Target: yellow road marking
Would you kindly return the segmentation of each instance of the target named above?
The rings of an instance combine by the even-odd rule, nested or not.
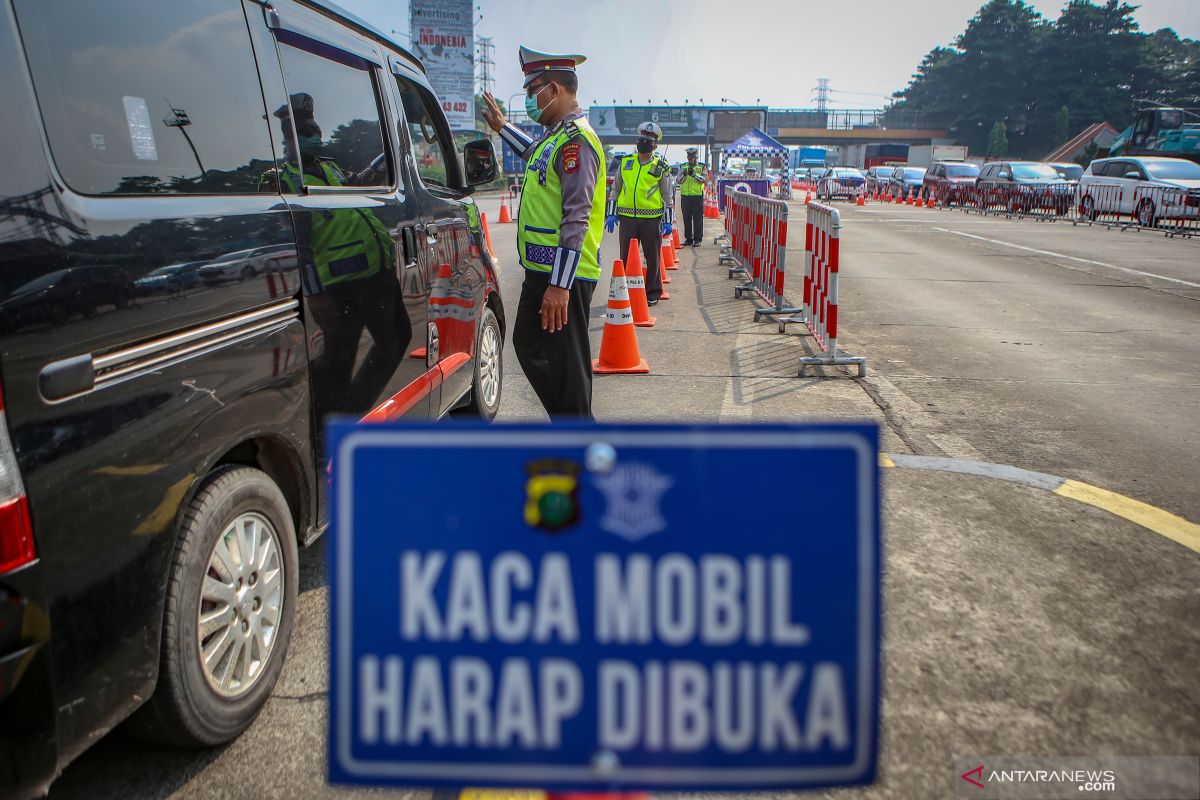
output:
[[[481,789],[463,789],[459,796],[459,800],[545,800],[546,794],[541,790]]]
[[[1164,510],[1119,494],[1088,484],[1068,479],[1057,489],[1055,493],[1102,509],[1140,525],[1200,553],[1200,526]]]

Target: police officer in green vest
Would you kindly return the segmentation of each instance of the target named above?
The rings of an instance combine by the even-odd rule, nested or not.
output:
[[[514,348],[523,370],[550,417],[591,417],[592,369],[588,327],[592,295],[600,275],[599,252],[604,220],[604,183],[599,180],[604,149],[578,103],[576,66],[586,60],[584,56],[540,53],[521,46],[519,57],[525,77],[526,111],[530,119],[546,127],[544,135],[536,142],[506,120],[494,97],[485,93],[485,120],[526,163],[517,223],[518,259],[526,271],[513,331]]]
[[[703,238],[703,212],[704,206],[703,197],[707,177],[704,165],[698,163],[698,148],[689,146],[686,150],[687,162],[679,166],[679,174],[681,211],[685,236],[683,244],[698,248]]]
[[[627,259],[630,243],[635,239],[640,241],[646,268],[646,290],[649,305],[656,305],[663,294],[659,260],[662,237],[671,235],[673,220],[672,196],[673,191],[670,167],[665,158],[654,153],[662,138],[662,130],[656,123],[647,121],[638,126],[637,153],[623,159],[615,177],[605,223],[610,233],[620,220],[619,238],[621,257]]]
[[[344,208],[297,216],[298,257],[306,309],[323,332],[323,346],[314,359],[314,370],[321,378],[316,382],[327,395],[314,398],[320,413],[359,413],[375,405],[399,364],[411,338],[411,325],[403,301],[402,290],[392,268],[394,242],[386,227],[370,209]],[[302,186],[341,186],[372,185],[387,181],[387,157],[381,154],[360,172],[345,172],[334,160],[323,157],[322,131],[315,117],[313,96],[302,92],[290,95],[289,102],[273,113],[280,120],[286,163],[269,176],[278,179],[282,193],[299,194]],[[357,357],[365,329],[371,336],[371,348],[364,358]]]

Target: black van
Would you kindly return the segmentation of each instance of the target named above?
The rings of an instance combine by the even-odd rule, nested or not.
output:
[[[456,410],[490,419],[498,410],[504,321],[493,260],[485,245],[470,187],[495,180],[496,157],[488,140],[468,143],[461,159],[421,64],[383,34],[318,0],[0,0],[0,376],[0,795],[37,793],[80,751],[123,719],[158,741],[203,747],[230,740],[252,722],[279,674],[289,642],[298,588],[297,550],[318,538],[326,523],[321,424],[327,414],[351,414],[368,420],[437,418]]]

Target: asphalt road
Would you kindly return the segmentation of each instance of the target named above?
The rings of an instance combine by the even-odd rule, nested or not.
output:
[[[867,418],[881,422],[887,452],[952,457],[1008,464],[1089,482],[1200,521],[1200,242],[930,210],[876,205],[843,209],[842,346],[869,359],[869,378],[830,368],[804,380],[796,377],[797,358],[814,350],[794,327],[781,337],[773,325],[752,323],[752,300],[735,298],[711,243],[685,254],[655,328],[638,335],[653,374],[598,379],[594,402],[598,418],[730,421]],[[820,798],[952,797],[955,758],[1006,754],[1192,754],[1200,752],[1200,689],[1193,678],[1200,650],[1200,553],[1101,510],[1031,488],[967,475],[888,469],[885,479],[885,683],[880,780],[872,787],[821,793]],[[324,784],[328,635],[323,549],[302,553],[303,590],[288,663],[271,701],[247,734],[223,749],[196,753],[161,750],[109,735],[65,771],[50,793],[54,798],[301,798],[344,795]],[[507,347],[501,420],[545,418]],[[730,480],[730,501],[747,503],[747,514],[796,521],[820,494],[820,487],[797,476],[797,502],[763,509],[750,501],[743,481]],[[513,315],[522,275],[513,263],[515,227],[492,224],[506,305]],[[592,313],[593,348],[599,343],[605,294],[601,283]],[[487,197],[480,204],[494,222],[499,202]],[[605,259],[615,256],[615,236],[605,240]],[[397,796],[426,800],[428,792],[415,790]]]

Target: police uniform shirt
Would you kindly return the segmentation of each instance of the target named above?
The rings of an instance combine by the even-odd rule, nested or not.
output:
[[[660,159],[663,169],[659,181],[659,189],[664,205],[664,221],[670,224],[674,223],[674,214],[671,201],[674,190],[669,166],[664,158],[654,152],[647,164],[651,164],[656,159]],[[610,213],[615,213],[617,199],[621,193],[623,185],[622,174],[624,169],[618,169],[611,192]],[[640,154],[635,153],[632,157],[640,159]]]
[[[578,253],[582,251],[600,168],[598,156],[583,135],[579,134],[571,138],[556,150],[554,167],[559,179],[562,195],[562,213],[559,236],[559,247]],[[542,137],[536,141],[519,128],[508,122],[498,134],[522,159],[528,161],[539,145],[556,134],[568,123],[586,116],[582,110],[568,114],[552,128],[545,131]],[[562,276],[561,280],[551,282],[569,290],[574,280],[574,272]],[[573,163],[564,164],[564,153],[569,153]]]

